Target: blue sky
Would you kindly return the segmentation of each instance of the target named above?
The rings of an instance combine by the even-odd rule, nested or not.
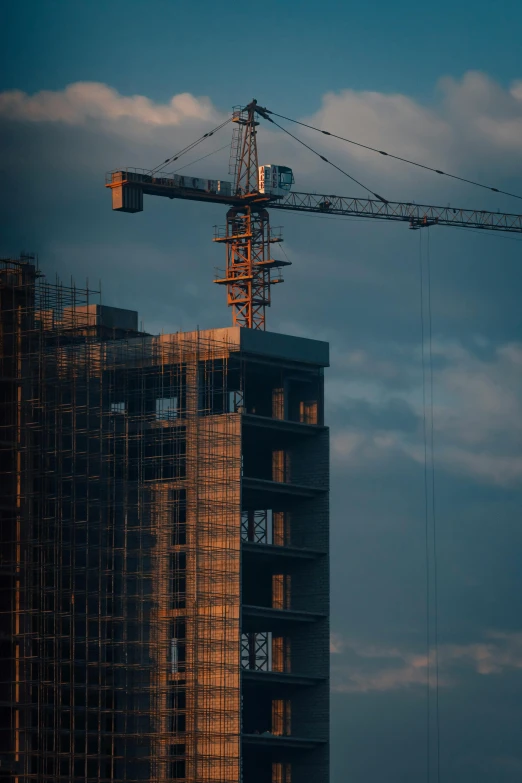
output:
[[[425,233],[373,221],[344,221],[287,213],[273,216],[273,224],[284,223],[285,251],[293,263],[275,292],[268,328],[330,340],[333,363],[327,375],[327,410],[332,436],[332,781],[414,783],[426,778],[426,713],[424,453],[419,270],[431,267],[437,548],[439,581],[441,780],[463,783],[518,783],[522,777],[522,630],[520,625],[522,468],[522,246],[520,238],[434,228]],[[455,4],[311,2],[238,5],[206,2],[47,2],[2,4],[4,40],[0,73],[0,209],[4,219],[0,253],[38,252],[44,272],[96,282],[102,277],[104,303],[138,309],[150,331],[220,326],[230,323],[222,291],[210,281],[223,256],[210,239],[225,215],[218,207],[146,199],[142,215],[114,215],[103,187],[105,171],[124,165],[151,167],[216,124],[234,105],[256,97],[274,110],[392,152],[522,195],[522,64],[519,57],[522,4],[513,2]],[[313,135],[298,132],[349,172],[389,198],[522,213],[522,202],[451,182]],[[260,127],[261,159],[292,165],[298,190],[366,195],[271,128]],[[227,149],[187,169],[197,176],[227,177]],[[228,128],[207,151],[228,143]]]
[[[237,5],[209,0],[140,2],[136,0],[48,0],[3,4],[3,14],[9,27],[8,62],[0,81],[3,87],[29,90],[58,89],[73,81],[107,81],[124,94],[139,93],[161,101],[182,90],[205,96],[211,79],[213,100],[222,107],[254,97],[303,114],[314,109],[317,94],[347,88],[401,91],[427,101],[437,79],[446,74],[457,76],[468,70],[483,70],[505,85],[517,75],[522,8],[517,0],[478,0],[472,3],[439,2],[435,5],[403,0],[393,3],[382,0],[366,3],[302,0],[298,2],[267,2]]]

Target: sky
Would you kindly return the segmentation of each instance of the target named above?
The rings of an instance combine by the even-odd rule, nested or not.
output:
[[[437,227],[412,233],[403,225],[274,212],[272,224],[284,223],[284,251],[292,263],[274,292],[267,328],[330,341],[332,364],[326,374],[326,405],[332,445],[332,783],[417,783],[421,780],[467,783],[514,783],[522,778],[522,660],[520,526],[522,463],[522,238]],[[0,94],[1,256],[34,250],[45,273],[101,285],[103,303],[137,309],[147,331],[219,327],[230,323],[222,288],[211,285],[215,267],[223,266],[222,248],[212,244],[213,226],[224,222],[224,212],[216,206],[146,199],[143,214],[113,214],[104,184],[105,171],[123,166],[152,167],[215,125],[235,106],[255,98],[272,110],[413,160],[522,195],[522,65],[519,54],[522,7],[519,2],[419,3],[275,2],[236,5],[202,1],[21,2],[1,4]],[[522,213],[520,200],[459,184],[299,128],[298,135],[385,198]],[[271,127],[259,127],[261,160],[292,166],[297,190],[365,197],[367,193]],[[435,664],[426,644],[426,579],[429,572],[431,632],[434,620],[435,564],[438,605],[439,687],[434,689]],[[196,176],[228,178],[228,149],[186,168]],[[224,129],[200,155],[229,144],[229,129]],[[436,694],[439,704],[440,766],[437,770]]]

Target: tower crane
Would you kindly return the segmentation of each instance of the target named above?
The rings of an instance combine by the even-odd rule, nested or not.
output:
[[[271,287],[283,281],[282,269],[291,262],[273,259],[272,246],[282,241],[280,233],[271,228],[268,209],[314,213],[402,222],[414,230],[436,225],[505,232],[522,233],[522,215],[389,201],[375,194],[376,199],[366,199],[293,192],[294,177],[290,167],[275,165],[258,165],[257,130],[260,118],[273,122],[270,111],[253,101],[246,106],[235,109],[230,119],[234,125],[231,154],[233,182],[163,174],[164,165],[177,156],[153,170],[129,168],[112,171],[107,176],[106,185],[112,192],[112,208],[117,211],[132,213],[143,211],[143,195],[223,204],[229,207],[224,230],[216,230],[215,242],[225,244],[227,251],[225,275],[214,279],[215,283],[226,286],[228,304],[232,309],[234,325],[256,329],[266,329],[266,308],[271,305]],[[192,148],[204,138],[213,135],[212,131],[182,151]]]

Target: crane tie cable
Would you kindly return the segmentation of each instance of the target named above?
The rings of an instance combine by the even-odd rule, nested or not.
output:
[[[336,169],[351,180],[368,191],[384,204],[388,204],[389,201],[377,193],[373,191],[351,175],[349,174],[324,156],[315,150],[303,141],[273,120],[269,116],[265,117],[273,124],[285,133],[290,136],[299,143],[305,147],[322,160]]]
[[[303,122],[266,110],[267,115],[269,114],[299,125],[323,134],[346,142],[353,145],[394,159],[453,179],[501,194],[516,198],[522,200],[522,196],[505,191],[496,187],[488,186],[466,178],[437,169],[421,163],[412,161],[399,156],[341,136],[331,132],[320,129]]]
[[[173,173],[179,172],[185,168],[211,156],[225,149],[230,147],[229,142],[223,146],[207,154],[189,162],[189,163],[185,164],[179,168],[175,169]]]
[[[205,134],[201,137],[170,157],[154,168],[150,170],[150,174],[155,174],[162,170],[166,165],[174,161],[194,148],[206,139],[212,136],[233,120],[230,116],[229,118],[215,128]]]

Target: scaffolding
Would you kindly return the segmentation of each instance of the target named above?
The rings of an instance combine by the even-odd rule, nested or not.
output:
[[[242,657],[240,631],[241,469],[241,372],[237,348],[220,332],[155,336],[106,328],[95,319],[96,292],[44,281],[31,258],[0,261],[2,377],[0,467],[5,499],[2,505],[2,643],[10,666],[2,668],[2,702],[8,728],[2,739],[2,763],[16,783],[82,780],[95,783],[120,781],[236,783],[240,778],[240,678]]]

